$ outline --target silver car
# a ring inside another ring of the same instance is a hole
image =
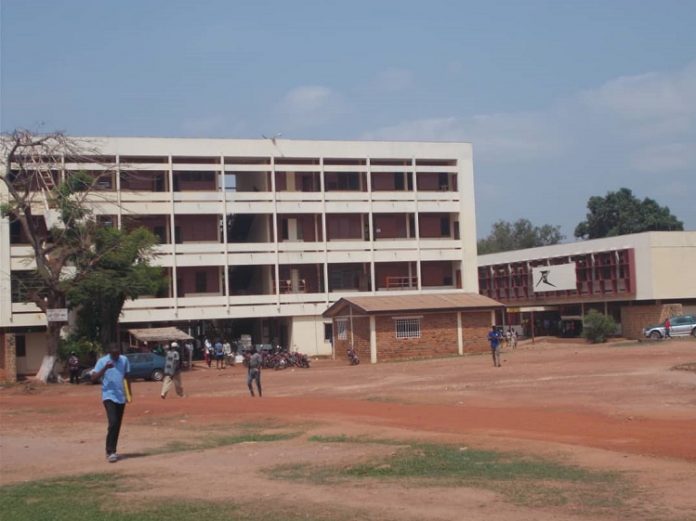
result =
[[[692,335],[696,338],[696,317],[692,315],[670,317],[670,336],[687,336]],[[644,336],[653,339],[660,339],[665,337],[665,327],[663,322],[662,324],[652,325],[643,329]]]

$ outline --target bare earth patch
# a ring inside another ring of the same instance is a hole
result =
[[[0,484],[101,471],[125,475],[139,487],[126,493],[134,502],[154,498],[203,499],[275,506],[291,505],[329,516],[343,512],[347,519],[538,520],[589,519],[696,520],[696,374],[671,368],[696,366],[696,341],[590,346],[579,344],[525,343],[516,350],[503,352],[503,368],[494,368],[487,355],[350,367],[342,360],[313,362],[313,368],[263,372],[264,399],[249,398],[242,366],[219,371],[199,365],[183,376],[187,398],[159,399],[159,385],[151,381],[134,383],[134,403],[127,407],[118,450],[126,457],[117,464],[108,465],[102,457],[106,422],[97,385],[14,386],[0,389]],[[533,456],[597,471],[616,471],[629,487],[615,509],[592,505],[592,497],[581,508],[558,504],[557,497],[516,498],[514,482],[498,486],[454,485],[408,481],[352,478],[334,482],[278,479],[271,470],[280,465],[311,465],[317,468],[338,468],[392,457],[396,444],[312,442],[312,436],[345,436],[402,441],[406,445],[415,441],[461,446],[463,450],[489,450]]]

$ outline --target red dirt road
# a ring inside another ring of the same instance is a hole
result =
[[[467,434],[546,441],[696,462],[696,373],[670,370],[674,366],[696,360],[696,341],[687,341],[618,347],[531,345],[504,354],[504,368],[497,369],[488,365],[488,357],[483,356],[376,365],[345,366],[342,361],[318,361],[311,370],[265,371],[263,376],[266,398],[253,400],[246,393],[243,368],[235,367],[220,371],[200,367],[183,375],[188,398],[159,400],[157,383],[138,382],[134,386],[135,402],[128,407],[127,420],[155,415],[188,417],[188,421],[207,423],[256,416],[360,423],[451,434]],[[57,411],[56,417],[41,413],[41,421],[58,424],[83,421],[83,411],[98,409],[98,387],[62,385],[41,390],[38,394],[24,394],[18,389],[2,391],[0,411],[4,428],[24,423],[21,415],[7,415],[15,409],[30,412],[35,407]]]

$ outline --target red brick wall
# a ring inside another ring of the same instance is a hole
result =
[[[354,347],[360,359],[361,363],[370,363],[370,344],[369,321],[369,317],[354,317],[352,322],[353,326],[353,337]],[[346,351],[351,342],[350,320],[348,323],[347,338],[343,340],[336,339],[337,329],[335,322],[333,327],[334,335],[334,343],[337,360],[343,358],[347,360],[346,355]]]
[[[444,313],[418,314],[421,318],[421,337],[412,339],[396,339],[394,319],[390,316],[376,316],[377,362],[446,356],[458,354],[457,327],[456,312]],[[463,348],[465,353],[488,352],[487,334],[491,324],[491,312],[462,312]],[[370,359],[369,317],[353,317],[354,345],[362,363],[369,363]],[[350,342],[350,324],[349,322],[347,340],[334,339],[337,357],[343,357]],[[334,332],[338,331],[334,324]]]
[[[659,323],[669,316],[681,314],[681,305],[677,308],[673,305],[666,305],[656,304],[654,305],[641,305],[623,306],[621,309],[621,329],[623,337],[633,339],[644,339],[642,329],[647,326]]]
[[[177,215],[175,218],[175,226],[180,228],[181,238],[183,242],[214,242],[218,241],[219,225],[218,217],[215,215],[189,215]]]
[[[485,352],[489,350],[489,345],[487,339],[487,334],[491,327],[491,314],[488,310],[484,312],[462,312],[462,318],[463,340],[463,349],[465,353]]]

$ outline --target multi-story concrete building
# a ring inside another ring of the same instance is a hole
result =
[[[170,283],[167,292],[126,302],[121,319],[123,329],[153,325],[175,325],[196,336],[214,329],[232,338],[251,333],[255,343],[276,343],[311,354],[330,354],[330,322],[320,316],[339,297],[400,292],[408,294],[461,291],[477,292],[475,217],[471,144],[461,143],[389,142],[126,138],[94,138],[91,143],[99,149],[99,161],[64,159],[56,177],[80,170],[102,175],[105,162],[116,167],[101,179],[90,203],[104,226],[146,227],[161,239],[154,262],[163,267]],[[45,350],[44,334],[47,318],[21,294],[21,278],[32,266],[32,253],[19,226],[4,218],[0,223],[0,329],[17,335],[17,372],[29,374],[38,368]]]
[[[526,334],[577,336],[582,328],[582,318],[591,308],[612,316],[620,326],[623,337],[642,338],[642,328],[676,314],[696,314],[696,231],[648,232],[478,256],[478,272],[480,293],[506,305],[505,317],[498,311],[497,323],[520,325]]]

